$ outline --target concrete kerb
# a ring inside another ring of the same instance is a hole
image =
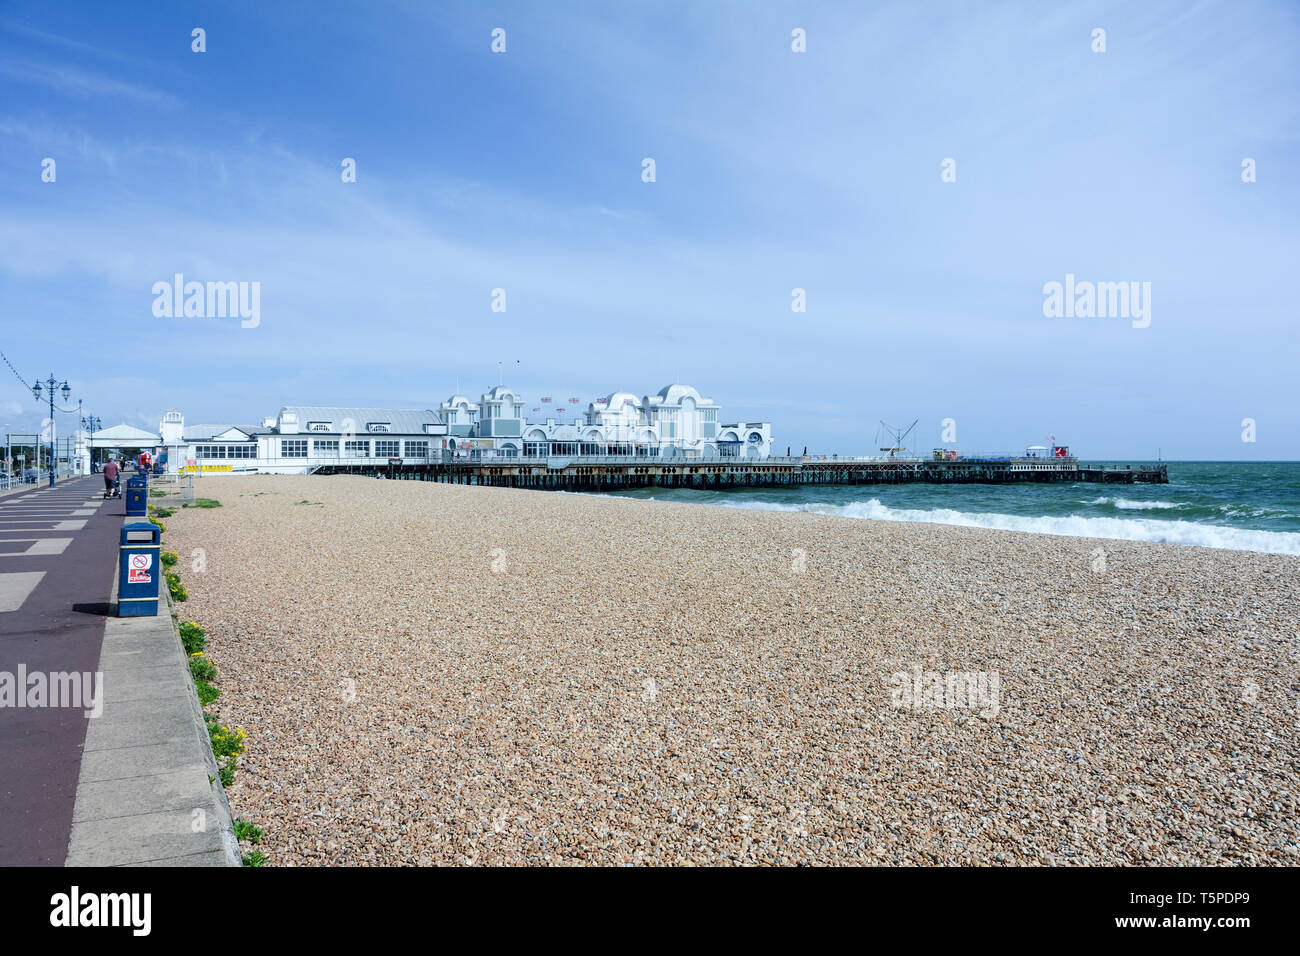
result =
[[[242,866],[242,853],[233,827],[233,817],[220,775],[220,768],[212,751],[210,737],[178,630],[179,620],[175,613],[170,594],[163,585],[165,581],[160,583],[160,590],[166,594],[169,610],[168,619],[171,626],[172,643],[180,650],[184,678],[186,682],[193,726],[198,737],[207,775],[212,778],[211,785],[214,792],[218,828],[223,838],[223,848],[231,866]]]
[[[104,713],[88,724],[66,866],[158,865],[177,866],[242,866],[242,855],[234,832],[233,819],[177,626],[177,618],[164,579],[160,581],[160,611],[156,617],[107,618],[100,664],[105,681],[123,685],[106,697]],[[108,607],[116,608],[117,571]]]

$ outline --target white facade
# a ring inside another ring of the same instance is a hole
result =
[[[590,403],[581,419],[566,424],[553,418],[529,422],[525,401],[518,391],[504,385],[494,386],[475,403],[457,393],[442,403],[437,410],[287,406],[258,425],[186,425],[181,411],[172,409],[164,413],[157,436],[138,433],[166,453],[167,471],[209,474],[271,473],[302,474],[320,470],[378,470],[393,465],[422,465],[442,462],[448,457],[532,457],[621,456],[700,459],[768,457],[772,443],[770,423],[721,423],[719,406],[690,386],[673,384],[651,397],[617,391]]]
[[[527,457],[612,455],[713,460],[728,457],[762,458],[771,455],[771,423],[720,423],[720,406],[688,385],[674,384],[661,389],[656,395],[638,398],[633,392],[615,391],[588,404],[583,422],[564,424],[551,419],[524,425],[524,453]]]
[[[471,434],[479,419],[479,406],[460,393],[452,396],[439,406],[439,412],[447,423],[450,435],[466,437]]]
[[[732,457],[753,458],[765,458],[770,455],[772,440],[770,423],[751,423],[741,422],[721,426],[719,438],[720,447],[731,449],[727,454]]]
[[[108,457],[123,459],[133,458],[138,451],[148,451],[152,457],[160,453],[162,446],[162,434],[150,432],[125,424],[99,429],[92,433],[82,430],[77,431],[76,457],[80,460],[80,468],[89,471],[92,459],[100,464]]]
[[[285,406],[276,417],[264,419],[261,425],[186,424],[179,410],[166,411],[160,426],[161,448],[166,450],[167,472],[213,475],[257,473],[304,474],[323,468],[374,470],[394,464],[424,464],[443,460],[447,430],[441,416],[434,411],[308,406]]]

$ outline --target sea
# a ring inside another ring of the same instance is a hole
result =
[[[614,496],[695,503],[745,509],[811,512],[860,519],[931,523],[1045,534],[1155,542],[1300,556],[1300,462],[1171,462],[1167,461],[1169,484],[1032,483],[1001,485],[963,484],[918,484],[850,486],[801,486],[710,491],[651,488],[618,493]],[[1088,462],[1112,467],[1153,462]]]

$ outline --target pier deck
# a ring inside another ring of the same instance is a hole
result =
[[[1167,468],[1164,464],[1122,467],[1082,466],[1075,460],[989,459],[926,460],[922,459],[837,459],[773,458],[749,460],[720,460],[596,457],[455,459],[438,463],[395,462],[385,466],[322,466],[317,473],[381,473],[396,479],[434,481],[485,486],[574,491],[611,491],[645,487],[684,488],[715,490],[744,487],[774,487],[794,485],[862,485],[916,483],[972,483],[995,484],[1057,482],[1136,483],[1168,483]]]

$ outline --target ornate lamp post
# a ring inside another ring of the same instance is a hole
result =
[[[54,403],[57,381],[51,372],[50,378],[45,382],[49,406],[48,424],[50,437],[49,442],[49,486],[53,486],[55,482],[55,440],[54,415]],[[38,379],[32,389],[35,398],[40,402],[42,395],[42,384]],[[63,394],[64,401],[68,400],[71,390],[66,380],[59,388]]]
[[[93,445],[95,432],[102,426],[102,422],[97,416],[89,415],[82,419],[82,423],[83,429],[89,433],[89,442],[88,451],[90,462],[90,471],[94,474],[95,466],[94,457],[93,453],[94,449]]]

